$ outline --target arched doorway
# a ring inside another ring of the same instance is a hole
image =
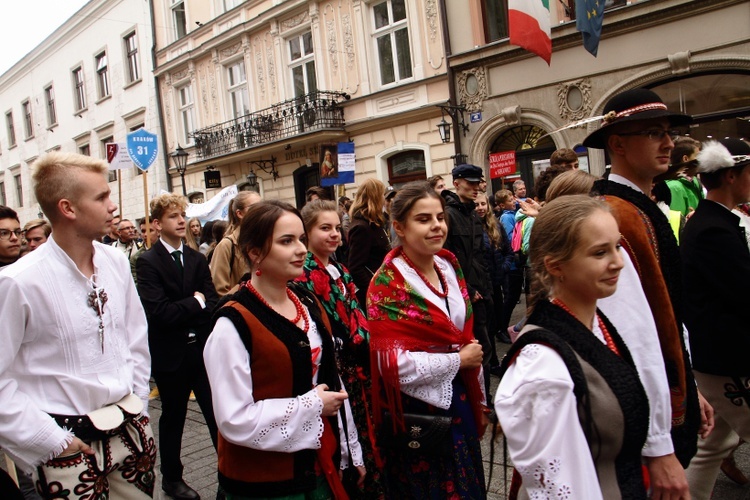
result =
[[[489,153],[516,151],[516,171],[512,174],[502,178],[492,179],[492,193],[504,188],[510,189],[514,181],[520,179],[524,181],[529,192],[533,189],[534,177],[533,165],[535,161],[548,160],[551,154],[556,148],[555,143],[545,130],[535,125],[520,125],[508,129],[499,134],[490,147]]]

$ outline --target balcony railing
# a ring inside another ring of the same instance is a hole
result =
[[[190,135],[194,138],[197,157],[202,160],[250,149],[272,142],[294,137],[301,134],[325,130],[344,130],[344,110],[340,103],[350,98],[348,94],[337,92],[317,91],[273,105],[268,108],[198,130],[193,131]]]

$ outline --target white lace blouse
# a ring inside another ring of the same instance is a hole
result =
[[[212,391],[213,406],[218,427],[223,437],[232,443],[249,448],[290,453],[306,449],[319,449],[323,428],[322,412],[323,404],[315,389],[295,398],[278,398],[255,401],[253,397],[253,384],[249,355],[235,327],[229,319],[222,317],[217,322],[204,350],[204,359],[208,376],[212,387],[221,389]],[[340,412],[338,416],[341,448],[341,469],[348,468],[350,452],[354,466],[364,466],[362,452],[349,401],[345,400],[348,437],[344,432]],[[312,387],[316,385],[321,356],[322,340],[314,322],[310,321],[308,336],[312,353],[313,369]]]
[[[430,353],[399,350],[397,357],[400,387],[405,394],[442,409],[449,409],[452,399],[452,382],[460,368],[460,358],[458,353]],[[394,259],[393,263],[406,280],[417,292],[450,316],[451,320],[459,330],[463,329],[466,316],[465,305],[454,269],[448,260],[435,256],[435,262],[445,278],[449,291],[446,304],[446,299],[441,298],[431,291],[418,274],[400,257]],[[480,386],[484,391],[483,375],[480,369]]]
[[[523,487],[531,499],[580,499],[595,500],[603,498],[589,447],[579,421],[573,381],[563,360],[555,350],[541,344],[530,344],[523,348],[502,379],[496,393],[495,407],[499,421],[506,439],[513,464],[521,475]],[[594,334],[604,343],[603,336],[595,321]]]

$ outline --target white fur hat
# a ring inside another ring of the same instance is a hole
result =
[[[719,141],[709,141],[703,144],[702,148],[697,158],[699,165],[698,172],[703,173],[709,173],[717,171],[724,168],[728,168],[745,165],[750,163],[750,145],[743,141],[738,139],[727,138]]]

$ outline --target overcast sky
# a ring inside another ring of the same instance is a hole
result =
[[[38,45],[57,28],[61,25],[83,6],[89,0],[4,0],[3,5],[3,10],[0,16],[0,74],[4,73]]]

